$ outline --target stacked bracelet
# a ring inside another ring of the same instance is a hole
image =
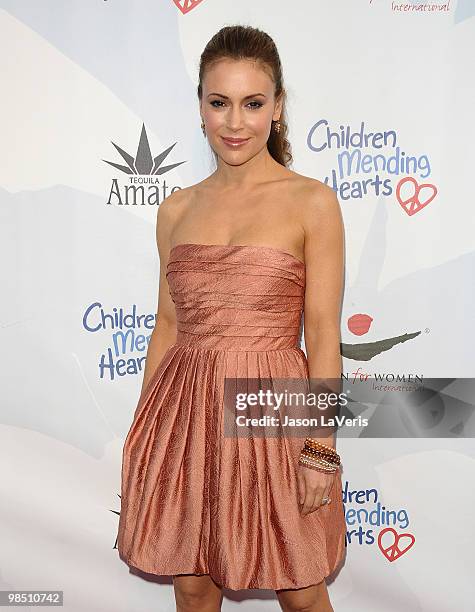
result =
[[[334,473],[340,466],[341,462],[340,457],[333,448],[312,438],[306,438],[304,446],[300,454],[299,460],[299,464],[321,472],[330,473]]]
[[[340,463],[340,458],[333,447],[329,446],[311,438],[307,437],[305,441],[304,448],[308,450],[312,450],[317,452],[320,454],[324,454],[329,455],[333,459],[335,463]]]

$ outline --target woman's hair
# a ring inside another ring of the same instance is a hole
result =
[[[263,69],[267,70],[275,85],[275,98],[282,94],[283,100],[282,110],[280,120],[280,131],[278,132],[272,127],[267,143],[268,150],[276,161],[286,167],[292,162],[291,146],[287,138],[288,127],[286,117],[286,94],[283,84],[282,68],[279,55],[273,39],[263,31],[250,26],[236,25],[223,27],[210,39],[202,53],[199,66],[199,82],[197,91],[199,100],[202,100],[202,84],[205,70],[210,67],[213,63],[225,58],[237,60],[246,59],[257,61],[262,65]]]

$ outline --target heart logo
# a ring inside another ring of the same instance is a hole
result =
[[[433,200],[438,191],[434,184],[426,183],[419,185],[413,177],[406,177],[398,183],[396,190],[396,196],[399,203],[403,209],[410,217],[421,210]],[[401,200],[401,190],[403,185],[408,182],[414,186],[414,195],[405,200]],[[432,195],[423,200],[418,197],[422,189],[428,189],[432,191]]]
[[[388,561],[392,562],[408,551],[415,543],[415,537],[409,533],[398,534],[393,528],[389,527],[380,532],[378,536],[378,545],[381,551],[388,560]],[[385,540],[390,542],[388,546],[383,546],[382,540],[384,536],[389,533],[393,536],[385,539]],[[400,547],[399,544],[402,540],[407,540],[408,539],[409,541],[405,547]]]
[[[194,9],[199,4],[204,0],[173,0],[174,3],[177,7],[182,13],[183,14],[185,14]]]

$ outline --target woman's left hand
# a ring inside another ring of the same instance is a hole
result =
[[[335,473],[324,473],[299,464],[297,470],[299,503],[302,515],[306,515],[318,509],[322,504],[322,499],[329,497],[329,493],[335,477]]]

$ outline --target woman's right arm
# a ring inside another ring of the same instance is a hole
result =
[[[160,271],[156,323],[150,339],[147,351],[140,400],[152,376],[169,347],[175,343],[177,334],[175,306],[171,297],[166,276],[166,271],[170,249],[170,235],[176,216],[177,201],[179,197],[177,192],[174,192],[161,203],[158,208],[156,223],[156,238],[158,253],[160,261]]]

